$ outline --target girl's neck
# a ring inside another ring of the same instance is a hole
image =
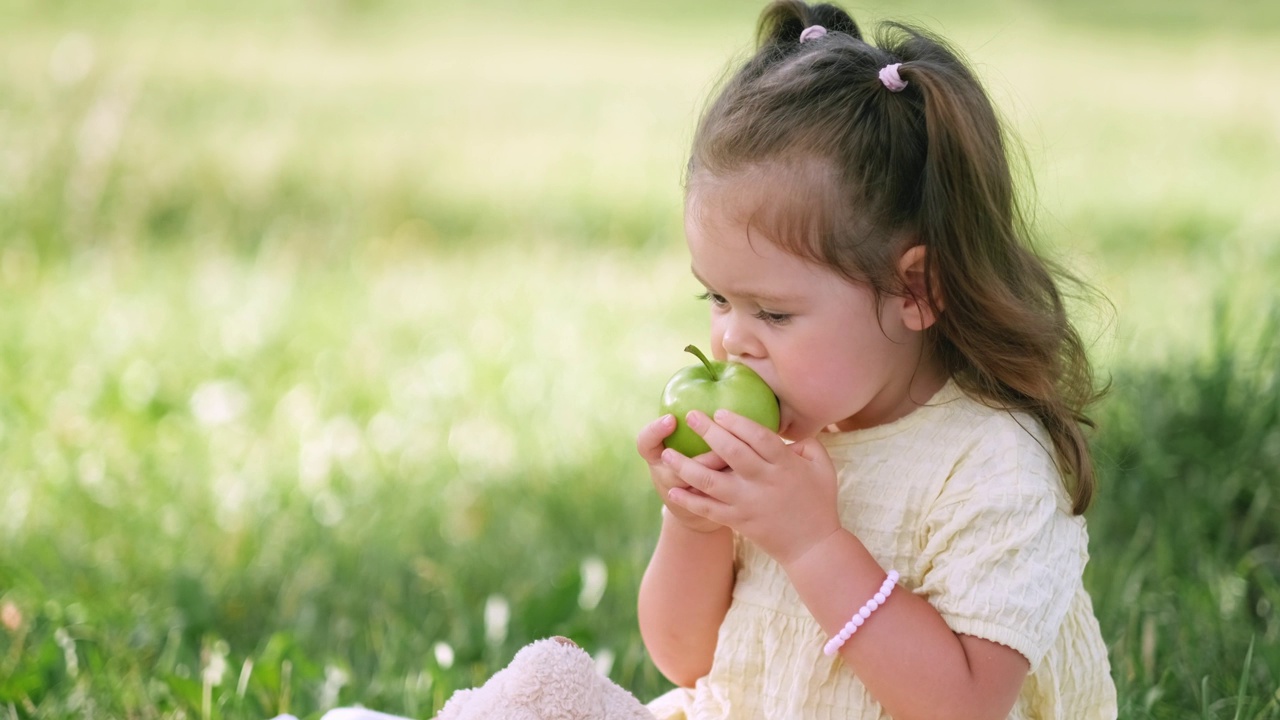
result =
[[[925,362],[920,365],[913,374],[889,385],[859,414],[836,423],[834,429],[841,432],[846,432],[884,425],[897,421],[927,403],[949,381],[949,376],[937,363]]]

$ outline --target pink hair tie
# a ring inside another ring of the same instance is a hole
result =
[[[900,78],[899,69],[902,63],[894,63],[886,66],[879,71],[879,79],[886,88],[892,92],[899,92],[905,88],[908,83]]]
[[[800,43],[819,38],[825,35],[828,31],[823,26],[817,25],[812,25],[804,29],[800,35],[799,40]]]

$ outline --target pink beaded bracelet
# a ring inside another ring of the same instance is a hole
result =
[[[834,656],[844,644],[866,621],[874,611],[885,603],[895,587],[900,576],[896,570],[890,570],[879,591],[860,608],[840,631],[825,644],[824,651],[825,655]]]

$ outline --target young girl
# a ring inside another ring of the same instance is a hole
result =
[[[641,634],[656,666],[680,688],[648,705],[658,719],[767,718],[1115,718],[1117,710],[1107,655],[1081,576],[1088,554],[1084,518],[1096,481],[1083,431],[1086,407],[1096,396],[1084,347],[1066,316],[1053,270],[1030,251],[1020,219],[1000,125],[974,74],[940,40],[895,24],[874,45],[865,42],[853,20],[837,7],[789,1],[772,4],[761,17],[759,49],[709,106],[697,130],[688,169],[685,228],[694,276],[706,287],[714,355],[751,366],[779,396],[782,424],[777,434],[731,412],[692,413],[685,419],[713,450],[692,460],[662,446],[677,420],[668,414],[642,429],[637,444],[664,505],[661,535],[640,588]]]

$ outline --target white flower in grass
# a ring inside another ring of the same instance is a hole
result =
[[[337,703],[341,688],[349,682],[349,675],[342,669],[329,664],[325,668],[325,679],[320,694],[320,706],[325,707],[334,707]]]
[[[580,565],[581,581],[581,588],[578,599],[579,606],[584,610],[591,610],[595,608],[602,598],[607,585],[608,571],[605,563],[600,557],[592,555],[585,558]]]
[[[433,647],[433,652],[437,665],[442,669],[448,670],[454,665],[454,650],[448,643],[441,641],[435,643]]]
[[[58,628],[55,632],[55,641],[63,652],[67,675],[72,678],[78,677],[78,657],[76,652],[75,641],[64,628]]]
[[[222,683],[227,669],[226,656],[230,649],[226,642],[220,640],[214,644],[213,648],[209,651],[205,665],[201,673],[201,677],[204,684],[210,687],[219,687]]]
[[[504,642],[507,636],[510,617],[510,607],[506,598],[500,595],[491,595],[486,600],[484,614],[485,637],[488,642],[493,645],[499,645]]]
[[[1217,589],[1219,612],[1224,619],[1229,619],[1235,616],[1242,606],[1247,594],[1247,584],[1244,578],[1231,573],[1218,578]]]
[[[597,672],[603,676],[607,677],[611,671],[615,658],[614,652],[606,647],[597,651],[594,656],[594,661]]]

